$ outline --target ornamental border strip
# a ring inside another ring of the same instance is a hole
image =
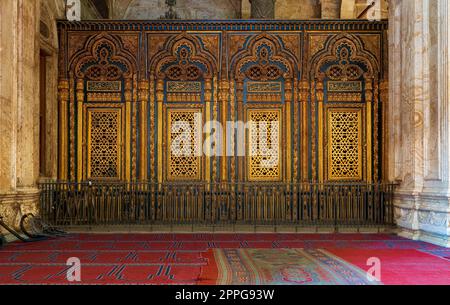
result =
[[[107,31],[248,31],[350,31],[379,31],[388,29],[388,20],[377,21],[359,20],[250,20],[245,19],[241,20],[141,20],[95,20],[75,21],[57,20],[58,27],[67,30]]]

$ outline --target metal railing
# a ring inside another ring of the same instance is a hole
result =
[[[393,209],[393,193],[395,185],[390,183],[317,183],[313,182],[303,183],[232,183],[228,182],[206,183],[97,182],[46,182],[39,185],[41,191],[40,209],[43,220],[53,225],[64,226],[93,225],[152,224],[246,224],[259,225],[340,226],[381,226],[394,224]]]

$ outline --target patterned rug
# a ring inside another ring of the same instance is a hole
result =
[[[364,271],[344,261],[324,250],[319,249],[214,249],[214,255],[218,270],[218,276],[216,284],[223,285],[237,285],[246,284],[251,285],[255,284],[260,285],[370,285],[377,284],[377,282],[369,281]]]
[[[0,249],[0,284],[74,284],[68,282],[66,276],[69,268],[66,263],[69,258],[76,257],[80,259],[82,266],[80,284],[188,284],[197,285],[223,283],[300,284],[367,284],[365,273],[368,269],[367,262],[368,257],[379,257],[382,263],[381,278],[384,285],[419,284],[427,284],[450,285],[450,272],[449,249],[388,234],[156,234],[129,234],[72,234],[63,238],[33,243],[11,243]]]

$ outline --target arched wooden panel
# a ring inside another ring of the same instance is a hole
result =
[[[70,112],[69,139],[69,159],[70,177],[79,181],[84,180],[129,180],[136,175],[136,139],[135,134],[136,100],[133,95],[135,84],[134,74],[136,69],[135,57],[123,46],[122,38],[104,33],[89,36],[81,49],[75,52],[69,66],[69,73],[76,93],[69,105]]]
[[[60,110],[60,177],[69,180],[111,180],[167,182],[185,181],[206,182],[305,182],[378,181],[382,176],[383,135],[382,116],[386,95],[380,90],[386,82],[385,36],[387,22],[342,21],[338,22],[272,21],[194,22],[146,22],[122,21],[116,22],[76,23],[60,22],[60,81],[59,88]],[[190,130],[188,139],[200,139],[200,145],[190,146],[190,153],[199,152],[196,156],[173,155],[170,150],[184,130]],[[234,124],[239,121],[244,124],[244,134],[238,139],[236,130],[227,130],[227,122]],[[270,139],[265,147],[260,140],[262,136]]]
[[[217,168],[213,166],[212,161],[208,154],[204,154],[203,143],[207,134],[203,136],[203,126],[209,121],[213,120],[215,116],[211,114],[212,109],[217,102],[213,97],[212,87],[216,80],[217,68],[211,55],[203,49],[201,41],[198,37],[184,33],[167,39],[162,50],[152,57],[150,63],[150,75],[156,84],[157,92],[156,107],[153,112],[157,116],[149,118],[155,121],[157,132],[154,138],[154,145],[157,149],[156,153],[158,157],[155,167],[159,181],[209,181],[217,175]],[[175,147],[173,143],[178,143],[179,147]],[[185,139],[179,143],[180,138]]]

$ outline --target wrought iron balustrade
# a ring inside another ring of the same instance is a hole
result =
[[[40,201],[41,215],[45,221],[57,226],[139,224],[203,224],[207,225],[222,224],[281,225],[316,226],[322,225],[341,226],[381,226],[394,224],[393,209],[393,193],[395,185],[388,183],[367,184],[363,183],[252,183],[248,182],[238,183],[223,182],[213,183],[196,183],[106,182],[46,182],[40,184],[41,194]]]

